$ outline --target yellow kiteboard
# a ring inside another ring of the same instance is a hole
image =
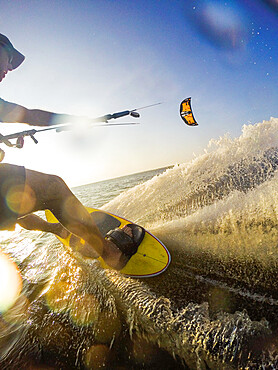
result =
[[[145,231],[144,237],[138,248],[138,250],[130,259],[126,265],[121,271],[125,275],[138,278],[145,277],[152,277],[160,274],[166,270],[172,260],[169,252],[162,242],[157,239],[157,238],[147,231]],[[123,228],[126,224],[130,224],[131,222],[125,219],[110,213],[95,209],[86,207],[103,236],[105,236],[109,231],[118,227]],[[46,212],[46,217],[48,221],[54,223],[58,222],[54,215],[48,210]],[[65,246],[69,247],[72,234],[71,234],[65,239],[58,238]],[[103,268],[110,268],[103,260],[100,256],[99,260]]]

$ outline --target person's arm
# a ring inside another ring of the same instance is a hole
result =
[[[36,109],[28,109],[24,107],[17,104],[8,102],[0,98],[0,121],[8,123],[23,123],[34,126],[48,126],[67,123],[70,122],[75,121],[78,117],[71,115],[63,114],[59,114],[42,110]]]

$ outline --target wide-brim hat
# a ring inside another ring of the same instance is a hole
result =
[[[5,35],[1,34],[0,35],[0,46],[4,46],[9,54],[11,58],[11,64],[13,68],[14,69],[15,69],[24,61],[25,57],[23,54],[22,54],[17,50],[14,47],[10,41]]]

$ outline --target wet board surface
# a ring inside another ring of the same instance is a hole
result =
[[[137,253],[132,256],[124,268],[119,272],[131,277],[152,277],[163,273],[169,265],[171,261],[171,257],[169,252],[162,242],[146,230],[144,238],[140,245],[139,245]],[[103,236],[107,235],[107,232],[116,228],[117,227],[121,228],[132,222],[120,217],[107,212],[102,211],[92,208],[86,207],[89,212],[90,213]],[[54,223],[58,221],[48,209],[45,213],[48,221]],[[71,235],[70,235],[65,239],[58,238],[65,246],[69,247]],[[103,268],[110,268],[103,260],[100,256],[99,259]]]

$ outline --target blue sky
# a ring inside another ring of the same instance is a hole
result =
[[[87,1],[51,0],[27,1],[1,1],[0,29],[27,58],[21,67],[9,74],[1,85],[1,98],[31,108],[40,108],[56,112],[83,115],[92,117],[161,102],[158,106],[141,111],[140,125],[75,131],[71,133],[45,133],[37,135],[38,146],[26,137],[26,145],[22,150],[6,148],[6,162],[23,165],[31,169],[61,175],[70,186],[79,185],[173,164],[187,162],[204,150],[210,139],[219,137],[229,133],[232,137],[240,135],[242,126],[268,120],[271,116],[278,117],[278,37],[278,16],[275,1],[252,0],[232,1],[192,0],[122,1],[95,0]],[[192,96],[192,105],[195,117],[199,123],[198,127],[185,126],[179,116],[179,105],[182,99]],[[25,125],[1,124],[1,134],[27,129]]]

